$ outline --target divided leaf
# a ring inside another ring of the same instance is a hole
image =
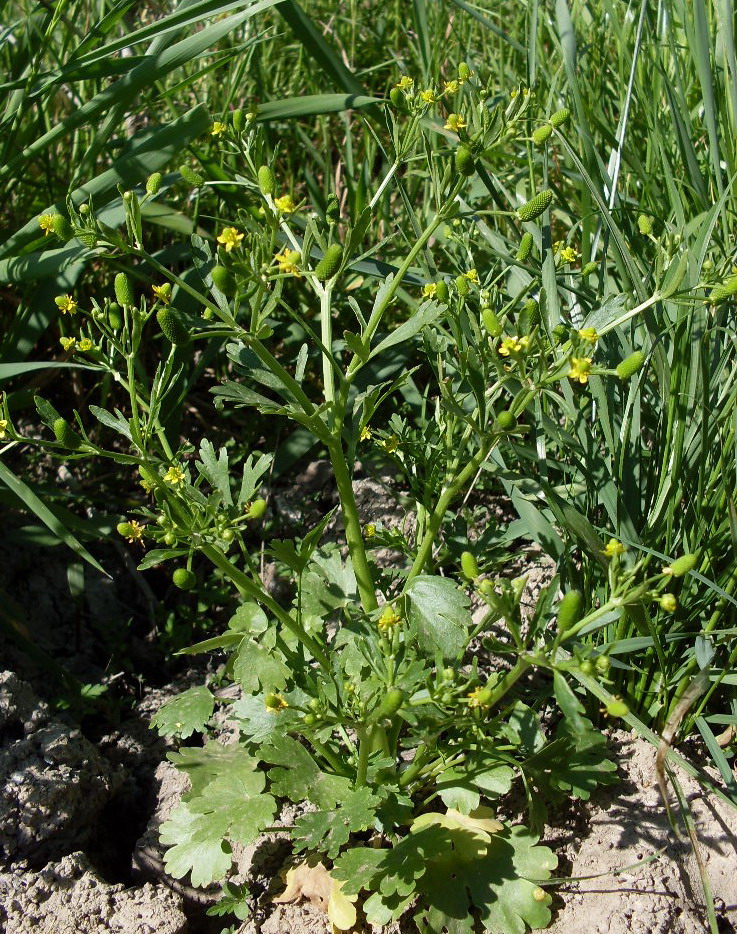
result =
[[[366,787],[349,792],[337,809],[316,811],[303,815],[295,820],[296,828],[293,836],[297,843],[295,848],[297,852],[306,849],[326,853],[330,859],[335,859],[343,846],[348,842],[351,834],[369,829],[374,823],[374,812],[380,800]]]
[[[351,782],[345,777],[332,775],[322,772],[306,748],[293,738],[283,735],[272,735],[268,744],[261,748],[261,757],[266,762],[279,767],[270,769],[269,776],[272,791],[277,797],[284,796],[297,803],[307,800],[324,809],[331,809],[347,798],[351,791]]]

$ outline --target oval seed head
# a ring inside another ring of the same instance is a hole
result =
[[[327,199],[325,213],[326,219],[332,224],[337,223],[340,219],[340,207],[338,198],[334,193]]]
[[[64,446],[72,450],[76,450],[80,448],[83,442],[82,438],[63,417],[59,417],[53,423],[52,429],[57,441]]]
[[[448,285],[446,281],[441,279],[436,284],[436,289],[435,296],[438,301],[443,304],[448,304],[450,296]]]
[[[615,698],[607,704],[606,707],[607,714],[612,717],[624,717],[631,711],[625,702],[618,698]]]
[[[663,573],[675,577],[682,577],[694,569],[698,562],[698,554],[691,553],[683,555],[677,559],[668,566],[663,569]]]
[[[466,62],[461,62],[458,67],[458,76],[461,81],[467,81],[471,75],[471,71],[469,67]]]
[[[645,354],[641,351],[636,351],[620,362],[616,369],[617,376],[623,380],[628,379],[641,369],[645,360]]]
[[[511,410],[502,410],[496,417],[495,423],[497,428],[501,431],[506,432],[511,432],[517,427],[517,419]]]
[[[185,568],[177,568],[172,575],[172,582],[177,588],[185,591],[192,590],[196,584],[196,576],[192,571]]]
[[[401,90],[398,87],[394,87],[390,90],[389,95],[391,102],[395,108],[400,109],[405,105],[404,96]]]
[[[121,305],[133,306],[134,302],[134,295],[132,286],[128,277],[124,272],[120,272],[115,276],[114,287],[117,302]]]
[[[460,296],[463,297],[467,296],[469,294],[470,288],[468,280],[465,276],[461,275],[456,278],[455,281],[456,288]]]
[[[556,128],[564,124],[570,118],[570,110],[567,108],[562,108],[551,115],[549,122],[552,127]]]
[[[231,117],[232,126],[236,132],[240,133],[243,131],[245,124],[245,116],[242,109],[237,109],[232,112]]]
[[[552,125],[550,123],[546,123],[537,128],[532,134],[532,139],[535,145],[541,146],[548,140],[552,133],[553,129]]]
[[[652,234],[653,227],[652,218],[644,214],[640,214],[637,220],[638,228],[641,235],[648,235]]]
[[[570,590],[564,596],[559,604],[557,618],[557,624],[558,630],[562,633],[567,631],[577,624],[581,619],[583,611],[583,596],[581,592],[577,590]]]
[[[597,671],[601,674],[606,675],[609,671],[611,667],[611,662],[610,658],[606,655],[599,655],[595,660],[595,667]]]
[[[730,277],[712,290],[707,301],[712,305],[716,305],[737,293],[737,274]]]
[[[517,209],[517,215],[518,219],[525,222],[535,220],[545,212],[551,205],[553,198],[553,191],[546,188],[529,201]]]
[[[567,325],[560,323],[553,330],[551,335],[555,344],[561,344],[568,339],[570,331]]]
[[[246,517],[249,519],[258,519],[262,518],[266,511],[267,505],[266,499],[258,498],[251,503],[246,513]]]
[[[111,302],[108,307],[107,312],[108,322],[111,328],[116,331],[121,328],[123,323],[121,306],[116,302]]]
[[[167,339],[174,345],[186,345],[190,340],[190,335],[179,316],[178,312],[174,308],[167,306],[160,309],[157,313],[157,321],[162,332]]]
[[[134,528],[130,522],[122,522],[117,524],[116,530],[121,536],[126,538],[130,536],[134,530]]]
[[[376,722],[393,716],[400,708],[404,702],[406,695],[402,689],[398,688],[392,688],[386,694],[374,712],[372,718]]]
[[[203,177],[188,166],[183,164],[179,166],[179,171],[183,179],[194,188],[198,188],[202,186],[204,182]]]
[[[539,303],[533,298],[529,298],[525,303],[522,309],[522,312],[527,315],[530,327],[538,327],[541,323],[541,316]]]
[[[480,576],[480,571],[474,554],[469,551],[464,551],[461,556],[461,569],[464,577],[468,580],[474,580]]]
[[[232,297],[236,291],[236,282],[235,278],[229,269],[221,265],[216,265],[211,272],[213,283],[216,287],[228,297]]]
[[[66,217],[60,214],[54,214],[52,220],[52,224],[54,232],[58,238],[64,242],[70,241],[74,235],[74,231],[70,222]]]
[[[487,332],[491,337],[496,338],[502,334],[503,329],[498,317],[492,309],[491,307],[486,306],[482,308],[482,322]]]
[[[531,251],[533,244],[533,235],[529,232],[525,232],[522,237],[516,254],[516,259],[520,262],[526,261]]]
[[[462,175],[468,177],[474,174],[475,170],[475,162],[474,157],[470,149],[466,146],[459,146],[455,155],[455,162],[457,171]]]
[[[258,170],[258,182],[261,193],[265,195],[272,195],[275,193],[277,184],[275,175],[272,169],[268,166],[263,165]]]
[[[326,281],[332,279],[338,272],[342,263],[343,257],[343,247],[339,244],[332,244],[325,252],[322,258],[315,269],[315,275],[319,281]]]
[[[160,172],[156,172],[150,175],[146,183],[146,192],[150,195],[156,195],[160,190],[162,182],[162,175]]]
[[[587,276],[597,271],[599,264],[595,261],[590,261],[582,267],[581,272],[581,276]]]
[[[665,611],[669,613],[674,613],[678,607],[678,602],[676,597],[671,593],[664,593],[660,598],[659,603],[660,607]]]

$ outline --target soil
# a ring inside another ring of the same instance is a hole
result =
[[[0,671],[0,931],[15,934],[83,934],[112,931],[122,934],[216,934],[232,923],[239,934],[331,934],[325,916],[308,904],[274,904],[279,874],[291,853],[284,834],[267,833],[253,846],[236,854],[238,881],[250,881],[254,912],[246,923],[205,916],[215,894],[193,890],[164,874],[158,830],[188,784],[165,758],[170,746],[147,727],[160,702],[203,678],[204,669],[164,666],[149,635],[151,595],[119,556],[113,581],[86,570],[85,604],[69,599],[65,555],[40,562],[16,546],[0,556],[0,590],[13,589],[12,612],[22,631],[50,650],[49,658],[86,682],[108,684],[112,696],[122,697],[118,722],[85,717],[52,706],[58,691],[57,671],[46,657],[30,657],[25,642],[0,640],[4,671]],[[575,802],[556,813],[543,841],[559,855],[559,877],[589,877],[560,885],[556,890],[552,934],[693,934],[708,930],[698,866],[687,838],[679,839],[668,824],[654,775],[655,750],[644,741],[618,731],[610,736],[611,752],[620,769],[621,784],[600,791],[588,802]],[[737,810],[704,795],[695,780],[677,774],[695,821],[701,854],[712,888],[721,932],[737,931]],[[125,641],[112,622],[121,619],[128,639],[131,612],[147,624],[134,630],[135,663],[144,658],[147,684],[130,704],[131,680],[109,665],[117,640]],[[402,515],[377,482],[360,481],[368,520],[396,525]],[[324,510],[331,481],[319,463],[306,472],[303,485]],[[550,567],[533,553],[518,573],[531,571],[528,586],[532,593],[549,578]],[[281,822],[290,824],[295,814],[285,811]],[[405,934],[405,928],[394,927],[383,934]]]

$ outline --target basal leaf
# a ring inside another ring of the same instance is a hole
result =
[[[283,690],[290,675],[290,670],[286,664],[271,651],[265,647],[248,639],[243,639],[238,649],[233,668],[235,678],[241,685],[245,692],[252,694],[262,688],[264,692],[279,691]]]
[[[295,849],[298,851],[306,849],[326,853],[330,859],[335,859],[343,846],[347,843],[352,833],[366,830],[373,826],[376,807],[380,800],[367,787],[352,791],[341,801],[339,809],[323,810],[308,813],[297,818],[293,837],[297,842]]]
[[[422,574],[411,581],[405,591],[409,601],[409,619],[421,648],[432,658],[439,651],[445,660],[453,660],[465,649],[471,622],[468,596],[450,579]]]
[[[179,736],[183,738],[189,737],[192,733],[202,731],[205,725],[212,715],[214,708],[214,697],[206,687],[192,687],[166,702],[158,709],[151,721],[151,726],[157,729],[161,736]]]
[[[269,774],[272,790],[276,796],[284,796],[297,803],[308,800],[322,808],[330,809],[346,798],[351,790],[351,782],[346,778],[322,772],[306,748],[293,738],[283,735],[273,735],[268,744],[261,748],[261,755],[265,762],[279,767],[270,769]]]

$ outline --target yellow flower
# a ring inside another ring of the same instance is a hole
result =
[[[611,558],[623,554],[626,550],[625,546],[620,542],[613,538],[611,538],[605,547],[603,552],[605,556]]]
[[[477,271],[475,268],[470,268],[467,272],[463,273],[463,277],[473,284],[479,284],[479,279]]]
[[[578,258],[578,254],[574,248],[570,247],[567,247],[560,250],[560,255],[562,259],[566,262],[570,263],[574,262]]]
[[[152,290],[156,299],[167,305],[170,304],[172,287],[170,283],[165,283],[159,286],[157,285],[152,286]]]
[[[285,214],[295,212],[296,206],[290,194],[286,194],[276,199],[275,198],[274,203],[279,212]]]
[[[513,356],[521,354],[526,350],[529,344],[529,336],[522,336],[520,337],[505,337],[502,341],[498,351],[501,356]]]
[[[226,227],[217,238],[217,242],[221,243],[225,248],[228,253],[234,248],[239,246],[245,235],[233,227]]]
[[[212,126],[210,133],[211,136],[218,137],[225,133],[227,129],[227,125],[219,121],[215,121]]]
[[[265,696],[264,701],[266,707],[269,713],[277,713],[289,707],[287,700],[280,694],[270,693]]]
[[[66,294],[64,295],[55,296],[55,302],[57,306],[62,314],[74,314],[78,308],[76,300],[71,295]]]
[[[0,440],[4,440],[7,434],[8,420],[6,419],[0,419]]]
[[[577,330],[578,337],[582,340],[588,342],[595,343],[598,339],[598,334],[595,328],[591,327]]]
[[[396,451],[398,447],[399,443],[399,438],[395,435],[391,435],[390,437],[382,442],[383,447],[388,453],[392,453]]]
[[[578,380],[580,384],[586,384],[588,381],[592,362],[592,358],[586,357],[576,358],[578,357],[571,357],[571,368],[568,374],[569,378],[573,380]]]
[[[431,298],[435,296],[437,291],[437,285],[434,283],[428,283],[423,286],[422,292],[422,296],[426,298]]]
[[[364,537],[368,539],[373,538],[376,533],[376,527],[374,523],[368,523],[364,529]]]
[[[142,539],[143,535],[144,526],[136,520],[131,520],[127,525],[126,534],[125,536],[128,542],[132,544]]]
[[[41,215],[38,220],[40,228],[44,231],[44,235],[47,236],[51,233],[53,233],[53,223],[54,215],[46,213]]]
[[[404,74],[400,80],[395,87],[402,91],[407,92],[411,91],[413,87],[414,83],[414,79]]]
[[[467,694],[469,705],[469,707],[476,708],[484,708],[490,705],[486,702],[490,692],[484,687],[478,687]]]
[[[90,338],[84,338],[77,344],[77,349],[81,352],[88,352],[93,348],[93,344]]]
[[[65,351],[69,352],[74,350],[76,345],[76,341],[74,337],[60,337],[60,343]]]
[[[455,80],[451,80],[446,82],[444,86],[444,94],[452,94],[456,93],[460,89],[460,85],[459,81]]]
[[[169,483],[174,486],[183,483],[185,476],[183,470],[177,466],[173,466],[168,469],[163,478],[165,482]]]
[[[437,102],[437,96],[434,90],[430,89],[426,89],[421,91],[419,97],[426,103],[431,104]]]
[[[386,606],[378,620],[377,624],[380,631],[385,632],[401,624],[403,618],[397,614],[391,606]]]
[[[300,255],[298,251],[288,251],[274,255],[274,259],[277,264],[280,273],[291,274],[301,278],[301,272],[296,264],[300,260]]]
[[[462,115],[451,113],[447,116],[447,121],[443,128],[457,133],[462,129],[466,128],[467,124],[464,120]]]
[[[360,436],[360,441],[366,441],[371,439],[372,435],[372,431],[368,426],[364,426],[361,431]]]

